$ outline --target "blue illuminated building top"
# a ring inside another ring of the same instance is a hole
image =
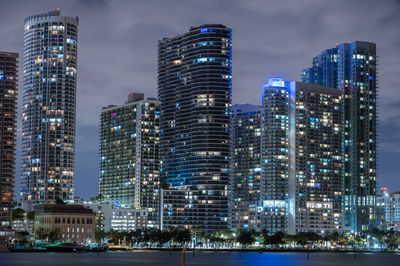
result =
[[[285,82],[282,78],[276,77],[272,77],[274,78],[269,78],[267,83],[263,85],[265,86],[263,87],[287,87],[285,86]]]
[[[268,78],[266,83],[263,84],[262,89],[262,98],[264,102],[264,93],[267,88],[285,88],[289,93],[290,89],[290,82],[286,81],[282,78],[278,77],[271,77],[273,78]],[[294,89],[293,92],[291,93],[294,93]]]

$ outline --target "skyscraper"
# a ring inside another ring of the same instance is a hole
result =
[[[263,205],[275,205],[280,208],[285,201],[287,205],[287,223],[280,222],[270,226],[270,231],[287,231],[292,234],[304,231],[325,232],[342,231],[342,150],[341,133],[342,117],[341,94],[338,90],[314,84],[308,84],[296,82],[287,82],[278,78],[271,78],[263,87],[262,153],[263,168],[261,183],[262,196],[265,200]]]
[[[231,191],[233,200],[238,203],[243,202],[257,204],[260,202],[261,157],[261,123],[262,107],[260,106],[247,104],[233,105],[232,112],[232,144],[232,162],[231,169],[233,186]]]
[[[22,151],[21,179],[22,199],[29,200],[34,203],[49,203],[54,202],[58,199],[73,200],[74,190],[75,131],[76,108],[77,48],[78,18],[60,16],[60,9],[46,13],[30,16],[24,20],[24,64],[23,97]]]
[[[159,101],[153,98],[144,99],[144,95],[136,93],[129,93],[128,100],[123,106],[109,106],[104,108],[101,114],[100,137],[100,160],[99,193],[107,200],[111,200],[116,208],[124,208],[147,209],[149,217],[149,226],[154,226],[158,225],[159,204],[159,169],[160,165],[159,148],[159,141],[160,105]]]
[[[7,236],[5,229],[11,226],[12,205],[14,194],[15,162],[16,138],[16,110],[17,106],[18,80],[18,54],[5,52],[0,52],[0,243],[3,242],[3,238]]]
[[[377,117],[376,108],[377,84],[376,43],[356,41],[350,44],[346,43],[338,45],[334,48],[326,50],[320,55],[314,58],[312,66],[304,70],[302,78],[304,82],[329,86],[341,90],[343,95],[342,102],[344,108],[343,119],[343,149],[344,209],[344,229],[357,231],[370,229],[375,226],[376,184],[377,173],[376,162],[376,143]]]
[[[238,208],[247,208],[249,205],[260,204],[261,200],[261,192],[260,188],[261,174],[261,124],[262,106],[247,104],[239,104],[232,107],[231,136],[231,168],[230,201],[232,214],[236,213]],[[242,223],[246,225],[247,221],[240,219],[240,215],[231,215],[231,226],[235,228],[240,228]]]
[[[160,140],[161,160],[161,178],[170,189],[191,189],[197,198],[194,203],[186,204],[189,213],[182,215],[182,223],[178,223],[180,227],[199,227],[209,231],[226,228],[228,220],[228,191],[230,147],[230,115],[232,82],[231,61],[232,54],[231,29],[222,25],[208,24],[197,27],[193,27],[185,34],[160,40],[158,48],[158,93],[161,104],[161,136]],[[168,202],[164,201],[164,205],[168,206]]]

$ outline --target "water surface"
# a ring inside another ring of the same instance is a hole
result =
[[[307,265],[324,266],[338,266],[355,265],[370,266],[374,265],[383,266],[400,265],[400,254],[384,253],[358,253],[354,259],[353,253],[311,253],[308,261],[306,253],[273,252],[263,253],[258,253],[197,251],[194,257],[192,251],[186,252],[186,266],[195,265],[225,265],[230,266],[249,265],[264,265],[303,266]],[[130,251],[107,251],[109,252],[96,254],[97,253],[0,253],[0,266],[17,265],[58,266],[102,265],[114,266],[121,265],[155,265],[172,266],[181,265],[182,259],[181,252],[172,252],[171,255],[166,251],[138,251],[134,252]]]

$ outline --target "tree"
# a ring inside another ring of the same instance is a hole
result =
[[[171,235],[169,231],[165,230],[161,231],[160,230],[159,240],[158,238],[159,246],[161,247],[166,243],[170,241],[171,239]]]
[[[77,204],[78,204],[80,200],[84,200],[83,199],[77,196],[75,196],[74,199],[74,203]]]
[[[58,232],[52,230],[52,232],[51,230],[48,234],[48,238],[50,243],[54,243],[58,241],[59,240],[59,236]]]
[[[41,227],[38,227],[35,231],[35,235],[36,239],[38,239],[42,240],[48,237],[49,233],[49,230],[45,228]]]
[[[212,242],[219,243],[226,243],[233,242],[234,240],[233,234],[234,232],[230,230],[219,229],[221,230],[214,231],[210,238],[211,243]]]
[[[180,242],[182,246],[187,242],[189,242],[192,238],[191,239],[191,234],[190,230],[186,229],[182,230],[179,230],[176,236],[176,240],[179,244]]]
[[[144,241],[144,237],[143,236],[144,234],[142,230],[140,229],[135,230],[137,231],[133,231],[129,232],[128,236],[134,243],[139,245],[140,244]]]
[[[377,229],[379,228],[376,228],[376,227],[372,229],[369,233],[371,236],[372,237],[376,239],[379,243],[382,243],[382,241],[385,235],[385,231]]]
[[[268,230],[264,229],[263,228],[260,234],[261,238],[262,238],[262,242],[264,246],[264,247],[269,244],[269,241],[270,237],[268,233],[269,233]]]
[[[225,239],[217,235],[212,235],[210,238],[210,242],[216,243],[220,244],[225,242]]]
[[[389,250],[393,250],[397,248],[399,244],[398,236],[396,231],[395,233],[393,229],[388,232],[387,233],[383,238],[383,242]]]
[[[109,235],[110,233],[110,238],[109,242],[111,241],[113,243],[118,243],[121,238],[121,234],[118,231],[114,230],[110,230]]]
[[[265,245],[269,245],[277,247],[277,246],[285,243],[284,239],[284,233],[280,231],[278,233],[277,231],[274,235],[270,236],[267,234],[263,234],[263,244]]]
[[[178,236],[179,231],[174,227],[170,227],[168,230],[170,234],[171,238],[171,241],[174,242],[178,242],[177,238]]]
[[[337,232],[332,232],[331,234],[327,235],[327,239],[325,240],[329,241],[338,242],[340,238],[340,234]]]
[[[28,212],[27,216],[28,220],[34,220],[35,218],[35,212],[31,211],[33,212]]]
[[[236,239],[242,246],[244,248],[248,247],[247,246],[252,244],[255,240],[254,235],[254,231],[251,231],[241,230]]]
[[[170,241],[171,237],[170,236],[169,231],[162,231],[158,229],[152,229],[147,232],[150,243],[150,247],[151,247],[153,243],[158,243],[158,246],[161,247],[167,242]]]
[[[304,246],[308,244],[312,244],[318,241],[322,240],[322,237],[318,234],[314,232],[300,232],[296,234],[297,243],[302,245]]]
[[[20,232],[16,232],[16,236],[18,240],[19,245],[25,245],[29,242],[28,241],[29,232],[25,231],[18,231]]]
[[[66,204],[62,199],[58,198],[58,200],[57,198],[55,203],[58,204]]]
[[[284,233],[280,231],[277,232],[273,235],[270,237],[270,244],[274,246],[277,246],[285,243],[283,237],[284,239]]]
[[[192,229],[192,235],[195,236],[196,240],[196,245],[199,244],[201,245],[204,242],[209,238],[209,235],[205,233],[203,229],[199,228],[196,228]]]
[[[295,235],[289,234],[285,234],[285,243],[289,244],[293,244],[297,245],[298,244],[297,240],[297,236]]]
[[[103,201],[103,196],[104,195],[100,194],[95,197],[91,197],[90,200],[90,201],[95,202],[99,202]]]
[[[158,229],[151,229],[147,230],[147,229],[143,231],[143,240],[150,248],[153,244],[153,243],[158,241]]]
[[[100,243],[104,241],[103,240],[106,236],[107,235],[104,230],[100,229],[96,229],[95,232],[95,238],[96,242]]]
[[[23,209],[19,208],[15,209],[13,209],[12,212],[12,218],[13,222],[15,220],[22,220],[25,216],[25,211]]]

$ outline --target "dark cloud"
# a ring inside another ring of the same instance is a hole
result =
[[[43,1],[9,1],[0,8],[0,50],[20,52],[20,61],[23,61],[23,19],[27,16],[60,7],[63,15],[80,17],[78,53],[77,126],[76,171],[76,194],[87,197],[97,194],[99,116],[102,106],[124,103],[128,91],[142,91],[148,96],[157,96],[157,39],[186,32],[190,26],[208,23],[221,23],[233,28],[233,102],[261,104],[261,85],[268,76],[281,76],[289,80],[299,79],[302,68],[309,66],[314,56],[338,43],[360,40],[376,42],[379,56],[379,140],[381,144],[379,151],[379,183],[400,190],[400,180],[397,176],[397,170],[394,166],[399,159],[400,136],[400,98],[398,77],[400,73],[400,35],[398,29],[400,25],[400,1],[356,0],[351,1],[341,0],[332,1],[310,0],[275,1],[255,0],[244,1],[222,0],[206,0],[110,1],[78,0],[62,1],[47,0]],[[20,100],[22,100],[22,88],[20,88]]]

